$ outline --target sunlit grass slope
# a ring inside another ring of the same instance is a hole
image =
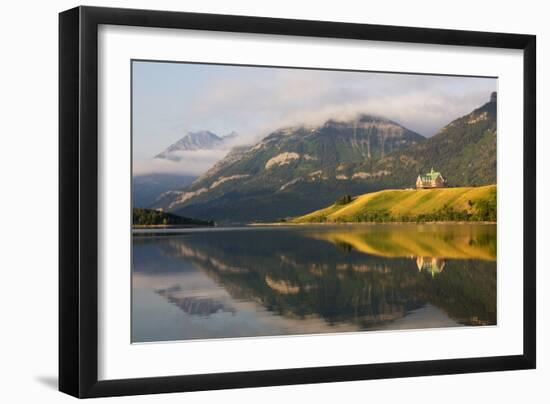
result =
[[[366,194],[355,197],[352,201],[344,205],[334,204],[328,207],[294,219],[292,223],[356,222],[415,221],[456,221],[467,220],[482,221],[487,220],[492,221],[496,220],[496,184],[478,187],[461,187],[418,190],[414,189],[400,190],[385,190]]]

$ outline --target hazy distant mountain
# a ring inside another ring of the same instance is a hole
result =
[[[229,135],[221,136],[206,130],[203,131],[190,132],[176,142],[171,145],[162,152],[154,157],[158,159],[166,159],[176,161],[181,160],[181,156],[178,152],[203,150],[226,149],[230,147],[229,142],[238,136],[236,132],[231,132]]]
[[[132,192],[132,204],[134,208],[146,208],[151,206],[161,194],[167,191],[182,188],[192,183],[197,177],[187,175],[167,174],[149,174],[133,177]]]
[[[254,146],[235,149],[191,185],[183,190],[168,192],[159,199],[158,206],[193,217],[240,222],[252,220],[269,220],[284,216],[303,213],[333,201],[336,197],[349,190],[349,184],[339,173],[342,164],[359,163],[367,159],[380,159],[395,151],[407,148],[424,141],[424,137],[390,120],[378,116],[362,115],[358,119],[346,122],[331,120],[318,127],[297,127],[280,129],[270,134]],[[365,183],[351,190],[355,193],[366,192]]]

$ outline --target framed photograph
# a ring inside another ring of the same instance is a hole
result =
[[[535,198],[536,36],[526,35],[158,11],[79,7],[59,14],[60,256],[59,389],[77,398],[479,372],[535,368],[536,360]]]

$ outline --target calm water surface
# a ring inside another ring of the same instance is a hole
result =
[[[133,234],[132,310],[132,341],[137,342],[337,332],[350,331],[492,325],[496,324],[496,226],[474,224],[388,225],[271,227],[267,228],[203,229],[179,230],[175,232]]]

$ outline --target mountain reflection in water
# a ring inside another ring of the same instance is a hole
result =
[[[354,331],[382,329],[428,328],[468,325],[496,325],[496,226],[471,224],[427,225],[332,226],[312,226],[197,230],[157,235],[133,234],[133,271],[132,338],[134,342]]]

